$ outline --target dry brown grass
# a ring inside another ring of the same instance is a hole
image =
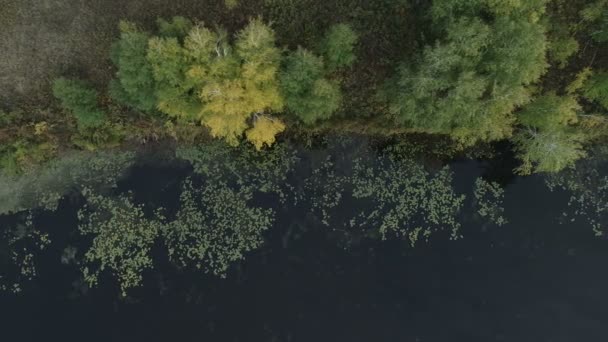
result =
[[[152,28],[157,17],[167,17],[181,15],[202,20],[212,25],[219,22],[228,27],[242,26],[248,19],[243,13],[255,13],[257,0],[243,1],[238,11],[230,11],[225,8],[224,0],[10,0],[0,0],[0,23],[3,28],[0,32],[0,107],[7,107],[27,104],[48,105],[50,98],[50,84],[53,79],[61,75],[77,76],[88,79],[101,89],[105,87],[113,73],[109,58],[110,45],[117,35],[117,23],[123,19],[133,20],[143,27]]]

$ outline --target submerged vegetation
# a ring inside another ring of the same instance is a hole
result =
[[[597,235],[604,235],[607,184],[603,149],[608,137],[608,0],[557,0],[497,1],[493,0],[373,1],[259,0],[252,5],[237,1],[219,1],[199,16],[163,18],[160,11],[143,20],[131,17],[112,24],[118,28],[112,42],[100,42],[111,65],[99,58],[89,61],[89,70],[67,68],[52,76],[46,95],[51,101],[20,101],[0,110],[0,214],[13,221],[5,229],[4,263],[20,266],[0,279],[2,289],[20,291],[22,282],[33,278],[36,253],[43,252],[54,234],[34,229],[37,217],[58,215],[64,202],[78,208],[67,213],[78,226],[71,238],[88,243],[87,250],[70,251],[90,287],[109,274],[117,279],[122,295],[145,282],[145,276],[159,261],[223,277],[235,263],[262,247],[272,231],[302,226],[320,227],[354,241],[361,238],[397,239],[411,246],[440,234],[458,240],[464,223],[479,220],[499,226],[507,225],[504,184],[483,175],[457,189],[451,161],[464,157],[509,166],[511,176],[543,175],[551,188],[569,192],[576,216],[585,217]],[[187,168],[189,175],[176,177],[171,184],[155,190],[168,196],[142,199],[119,184],[149,150],[162,151],[162,160],[176,168]]]

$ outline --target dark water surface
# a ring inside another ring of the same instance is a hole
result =
[[[470,221],[463,224],[463,239],[450,242],[446,235],[438,234],[412,248],[399,241],[363,241],[346,250],[322,228],[284,236],[293,229],[284,227],[268,234],[268,242],[261,250],[248,254],[246,260],[232,269],[225,280],[178,270],[162,264],[144,277],[144,287],[133,291],[130,298],[119,300],[113,279],[102,279],[100,288],[86,290],[80,283],[77,267],[63,265],[54,260],[40,267],[40,277],[26,293],[18,296],[2,294],[0,305],[1,341],[265,341],[354,341],[377,342],[410,341],[414,342],[477,341],[608,341],[608,242],[594,237],[590,228],[577,223],[559,224],[558,219],[567,201],[566,194],[548,192],[540,177],[514,178],[506,188],[505,207],[510,223],[500,228]],[[150,189],[172,186],[171,179],[182,177],[188,170],[149,169],[136,170],[128,182],[142,198],[160,196]],[[468,181],[484,172],[477,163],[454,164],[456,183]],[[290,212],[279,212],[278,225],[299,225],[290,221]],[[60,224],[76,224],[67,215]]]

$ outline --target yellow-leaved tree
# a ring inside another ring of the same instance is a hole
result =
[[[202,106],[199,117],[202,123],[209,127],[213,136],[225,139],[230,145],[237,145],[242,134],[249,126],[251,115],[283,110],[283,100],[280,94],[277,78],[281,55],[280,51],[275,45],[275,36],[273,31],[260,20],[255,19],[237,35],[234,47],[230,46],[225,32],[214,33],[202,27],[195,27],[185,40],[185,47],[194,62],[187,73],[191,84],[199,87],[199,95]]]
[[[283,99],[279,90],[278,74],[282,52],[275,46],[275,35],[273,30],[259,19],[254,19],[237,35],[234,44],[230,44],[228,34],[223,30],[213,31],[200,24],[184,31],[188,25],[167,24],[164,31],[175,31],[180,34],[167,34],[149,39],[147,50],[147,60],[150,65],[155,82],[156,108],[178,120],[197,121],[208,127],[214,137],[222,138],[232,145],[237,145],[246,130],[258,120],[251,120],[254,115],[261,117],[283,109]],[[267,144],[273,139],[266,137],[263,141]],[[167,30],[177,25],[180,30]],[[275,127],[274,131],[279,132],[283,130]],[[172,23],[182,23],[181,19]],[[272,130],[265,129],[267,135]]]
[[[279,119],[266,116],[256,116],[254,119],[253,127],[247,130],[246,133],[247,140],[251,142],[255,146],[257,150],[261,150],[264,145],[271,146],[276,140],[276,135],[277,135],[285,130],[285,124]]]

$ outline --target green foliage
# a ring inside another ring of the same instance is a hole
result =
[[[285,202],[290,189],[287,183],[287,177],[294,167],[297,160],[295,152],[284,144],[276,146],[271,149],[265,150],[263,154],[256,153],[254,149],[248,146],[231,147],[220,143],[210,143],[194,147],[181,147],[177,149],[176,153],[179,158],[189,161],[192,165],[195,172],[214,183],[222,183],[235,184],[240,190],[246,193],[260,192],[278,195],[282,202]]]
[[[582,89],[586,82],[593,74],[591,68],[584,68],[583,70],[578,73],[577,74],[574,80],[566,87],[566,91],[568,95],[572,95],[577,93],[578,91]]]
[[[555,38],[548,47],[551,58],[559,64],[557,65],[561,68],[565,67],[569,58],[577,53],[579,49],[579,44],[577,40],[573,37],[569,36],[561,36]]]
[[[573,129],[565,128],[545,131],[532,128],[528,128],[519,131],[512,139],[516,144],[517,157],[522,160],[522,165],[516,170],[521,174],[540,173],[545,172],[549,173],[558,172],[571,165],[577,160],[585,156],[583,145],[585,138],[583,134]]]
[[[321,46],[321,50],[326,62],[327,66],[330,71],[345,67],[350,67],[356,59],[354,49],[358,39],[358,36],[348,24],[337,24],[330,27]]]
[[[191,181],[187,180],[184,184],[180,199],[181,206],[176,216],[175,220],[163,227],[163,235],[168,248],[170,259],[183,267],[192,266],[210,273],[221,276],[225,276],[227,270],[232,263],[243,259],[246,253],[260,247],[264,241],[262,233],[272,225],[274,213],[271,209],[252,207],[247,203],[251,201],[252,194],[246,192],[233,190],[224,183],[216,182],[207,183],[201,188],[195,188]]]
[[[98,127],[84,130],[80,130],[71,137],[71,142],[76,146],[84,150],[93,151],[104,148],[106,149],[119,147],[128,133],[123,125],[117,122],[108,122]]]
[[[572,96],[559,97],[551,92],[539,97],[523,109],[519,116],[519,121],[526,126],[513,137],[518,155],[523,163],[518,169],[518,173],[527,174],[534,172],[557,172],[571,165],[580,158],[584,157],[583,142],[587,139],[581,131],[572,125],[578,122],[577,115],[581,108],[576,99]]]
[[[510,16],[525,16],[525,19],[533,21],[538,20],[538,18],[545,10],[545,6],[549,0],[454,0],[438,0],[433,2],[431,13],[436,22],[443,20],[452,21],[456,15],[468,15],[479,14],[479,11],[486,11],[493,15]]]
[[[115,186],[117,181],[134,162],[135,153],[109,151],[107,152],[87,153],[83,152],[71,153],[49,162],[42,167],[30,170],[20,175],[11,175],[4,173],[0,173],[0,215],[19,212],[27,209],[42,208],[49,210],[56,209],[60,199],[73,190],[79,190],[85,187],[96,189],[106,188]]]
[[[285,67],[281,75],[281,85],[287,108],[296,114],[300,120],[307,124],[312,124],[320,120],[326,119],[330,118],[339,107],[342,100],[342,96],[338,84],[333,81],[323,78],[325,72],[324,67],[323,60],[305,49],[300,48],[292,53],[286,58]]]
[[[435,1],[431,9],[435,24],[442,29],[444,37],[432,45],[428,46],[411,61],[401,66],[396,79],[387,92],[391,103],[390,109],[397,122],[422,132],[448,134],[467,143],[473,143],[480,140],[497,140],[510,136],[513,122],[512,112],[529,100],[528,86],[539,79],[546,69],[545,53],[547,44],[543,27],[536,21],[545,1],[532,1],[528,4],[520,1],[499,2],[489,1]],[[494,14],[488,17],[486,11]]]
[[[577,123],[577,113],[582,109],[575,98],[571,96],[566,96],[560,97],[553,93],[549,93],[539,97],[529,104],[518,114],[519,120],[523,125],[545,130],[551,130],[572,124]]]
[[[451,186],[452,174],[447,167],[436,173],[430,173],[410,159],[399,156],[396,150],[385,152],[388,154],[367,161],[362,159],[354,160],[350,169],[342,170],[337,168],[337,163],[329,159],[316,171],[307,185],[307,190],[314,198],[312,205],[315,212],[320,212],[323,223],[336,230],[351,230],[355,228],[376,230],[384,239],[391,235],[407,238],[413,246],[421,238],[427,239],[433,232],[445,228],[451,230],[451,238],[458,238],[460,224],[456,221],[456,216],[462,207],[465,196],[456,194]],[[357,214],[351,217],[343,217],[344,212]],[[333,218],[332,213],[341,213],[339,217]]]
[[[474,192],[474,196],[478,214],[483,218],[488,220],[496,225],[501,226],[508,222],[504,215],[504,209],[503,205],[504,195],[504,190],[498,183],[485,181],[483,178],[479,178],[475,181]]]
[[[18,123],[20,120],[24,115],[24,113],[20,110],[6,111],[0,110],[0,128],[10,127],[9,126],[14,123]]]
[[[63,78],[59,78],[54,81],[53,88],[53,94],[61,103],[62,107],[71,112],[77,120],[79,128],[85,129],[98,127],[104,123],[106,119],[106,114],[98,108],[97,99],[98,95],[96,91],[80,80],[70,80]]]
[[[602,43],[608,41],[608,1],[604,0],[597,0],[587,4],[585,8],[580,13],[583,20],[587,22],[590,26],[590,36],[597,42]]]
[[[157,101],[157,106],[159,110],[169,115],[180,119],[191,120],[197,118],[202,108],[195,93],[194,85],[186,79],[186,74],[189,69],[190,57],[188,51],[181,46],[177,38],[164,38],[154,37],[149,40],[149,48],[147,54],[147,60],[151,66],[155,84],[155,94]]]
[[[227,9],[231,10],[234,9],[239,6],[239,0],[224,0],[224,3]]]
[[[578,113],[582,110],[576,99],[572,95],[560,97],[552,93],[548,93],[537,98],[519,113],[519,121],[526,126],[513,137],[519,157],[524,163],[517,170],[524,175],[534,172],[557,172],[571,165],[577,160],[585,156],[583,147],[586,137],[580,129],[574,126],[578,121]]]
[[[118,278],[122,295],[125,296],[127,289],[141,285],[142,279],[142,272],[153,267],[150,251],[160,231],[162,224],[159,217],[147,219],[142,206],[134,204],[128,197],[122,196],[114,198],[106,197],[95,194],[89,189],[84,189],[83,194],[87,199],[87,203],[78,213],[78,218],[80,222],[79,229],[82,234],[94,236],[91,248],[86,252],[84,259],[87,265],[83,267],[84,280],[91,286],[97,285],[99,276],[104,271],[111,271]]]
[[[180,16],[175,16],[169,21],[162,18],[157,18],[157,23],[158,29],[160,36],[164,37],[168,37],[182,39],[189,33],[193,26],[193,23],[188,19],[184,17]]]
[[[6,145],[0,145],[0,171],[8,175],[14,175],[22,173],[35,168],[54,157],[56,153],[57,146],[52,142],[44,141],[40,142],[29,139],[21,138],[16,141]]]
[[[547,15],[544,20],[544,23],[547,28],[547,34],[549,42],[548,47],[548,53],[551,61],[556,64],[558,68],[562,69],[567,65],[570,58],[576,54],[579,50],[580,31],[581,27],[578,12],[582,3],[578,1],[558,0],[551,0],[547,7]]]
[[[588,79],[583,88],[582,92],[584,97],[601,105],[604,109],[608,110],[608,72],[605,71],[601,71],[596,73]]]
[[[156,106],[155,90],[152,69],[146,58],[149,35],[141,31],[133,24],[125,21],[120,22],[120,39],[113,45],[112,54],[112,60],[118,70],[116,74],[117,79],[110,84],[110,94],[114,100],[118,102],[146,112],[153,110]]]

